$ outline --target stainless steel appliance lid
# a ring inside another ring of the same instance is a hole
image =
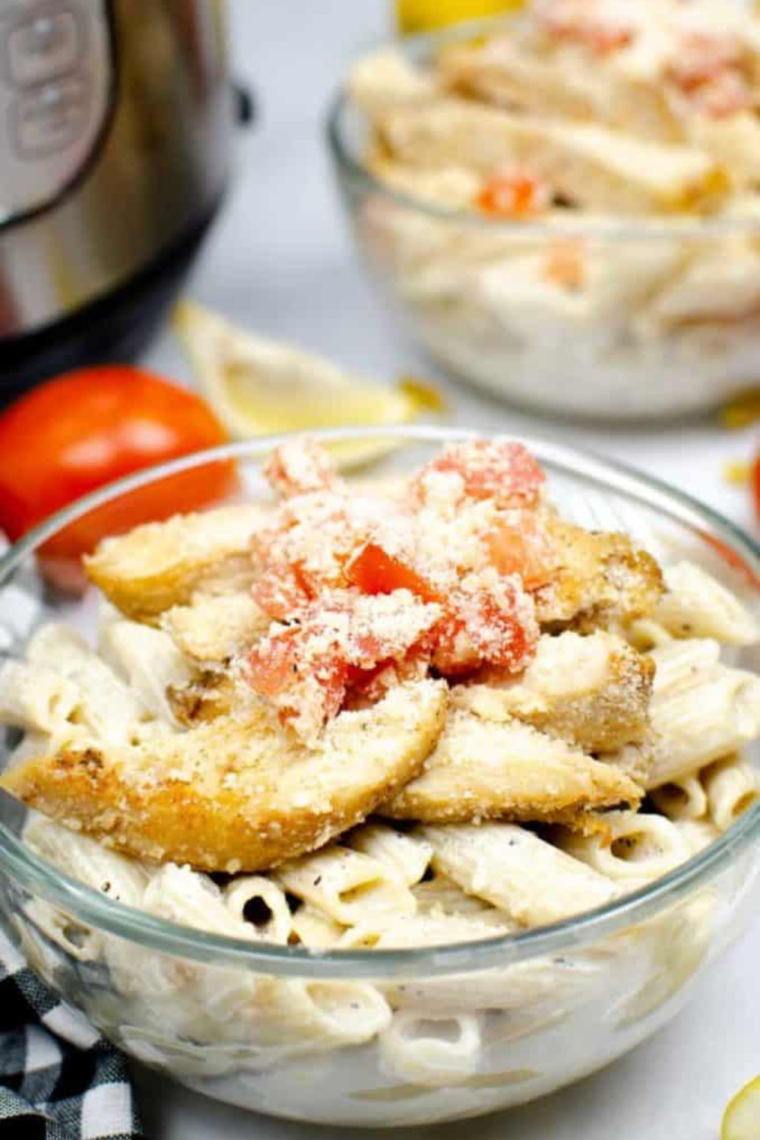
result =
[[[14,223],[52,205],[82,174],[96,151],[108,121],[114,98],[115,75],[110,5],[104,0],[66,0],[62,3],[20,3],[16,0],[0,0],[0,226]]]
[[[76,313],[131,280],[208,215],[226,183],[230,163],[234,118],[234,93],[228,69],[223,2],[215,0],[0,0],[0,93],[6,107],[30,107],[26,139],[35,177],[29,180],[18,155],[17,140],[0,113],[0,188],[0,204],[9,220],[0,225],[0,358],[4,341],[24,337]],[[46,90],[53,112],[34,116],[29,96],[39,99]],[[17,54],[9,61],[9,42]]]

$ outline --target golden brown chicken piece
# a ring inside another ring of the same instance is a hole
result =
[[[446,686],[442,682],[422,681],[399,686],[369,710],[341,713],[326,727],[315,749],[306,749],[264,704],[252,701],[247,714],[219,718],[185,732],[170,733],[133,746],[111,746],[94,740],[31,757],[3,774],[0,785],[24,803],[135,858],[184,863],[205,871],[260,871],[317,848],[359,822],[418,773],[442,730],[447,702]]]
[[[451,700],[456,707],[466,708],[487,720],[505,721],[515,718],[560,738],[587,752],[611,752],[644,739],[649,727],[648,711],[655,669],[652,659],[638,652],[622,639],[601,630],[587,636],[568,631],[556,636],[544,635],[539,639],[536,656],[523,674],[516,678],[490,673],[477,683],[454,687]]]
[[[562,519],[548,508],[545,517],[545,525],[554,546],[558,567],[554,581],[536,594],[537,616],[542,626],[592,631],[616,621],[626,622],[652,613],[664,590],[662,573],[657,562],[649,553],[634,546],[629,536],[620,533],[588,531]]]
[[[141,525],[124,535],[105,540],[85,562],[87,575],[117,608],[134,620],[151,622],[170,607],[188,603],[195,592],[224,593],[252,579],[253,571],[248,553],[251,536],[266,517],[266,508],[252,503],[222,507],[206,512],[175,516],[164,522]]]
[[[407,819],[430,823],[460,823],[491,819],[538,822],[564,822],[573,824],[585,813],[623,803],[637,805],[643,790],[614,766],[594,760],[556,737],[551,737],[515,719],[502,722],[484,719],[465,709],[451,709],[444,732],[420,775],[378,809],[379,814],[395,819]]]
[[[194,661],[204,664],[223,664],[250,646],[266,633],[271,624],[271,618],[256,604],[248,589],[229,593],[213,594],[205,592],[196,593],[187,605],[174,606],[161,616],[161,626],[172,638],[180,651]]]

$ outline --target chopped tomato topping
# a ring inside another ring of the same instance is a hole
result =
[[[469,672],[485,664],[499,666],[511,672],[523,671],[533,654],[538,634],[531,600],[522,588],[519,578],[513,577],[494,582],[488,587],[458,590],[448,599],[447,614],[437,631],[433,663],[443,675],[454,676]]]
[[[327,457],[305,446],[280,449],[270,465],[268,477],[285,498],[269,526],[253,536],[252,553],[256,576],[252,590],[255,600],[275,621],[268,635],[251,650],[246,671],[250,685],[277,708],[281,717],[307,742],[343,707],[379,698],[387,688],[410,677],[421,678],[432,668],[451,678],[489,666],[510,672],[524,669],[535,649],[538,631],[531,591],[549,584],[554,573],[553,552],[537,511],[545,475],[525,447],[513,442],[476,440],[448,447],[411,480],[406,500],[370,494],[349,495],[329,467]]]
[[[435,476],[451,474],[459,477],[462,495],[477,499],[493,499],[498,506],[521,505],[536,505],[545,477],[537,461],[522,444],[509,441],[472,440],[466,443],[452,445],[445,448],[440,456],[422,468],[413,482],[414,489],[423,502],[435,488]]]
[[[273,564],[255,580],[251,588],[252,597],[259,607],[273,619],[286,620],[308,600],[309,596],[294,570],[288,564]]]
[[[742,61],[742,47],[732,36],[693,32],[683,37],[677,54],[668,65],[668,77],[686,91],[691,91],[713,80],[724,71],[740,68]]]
[[[486,535],[486,543],[491,563],[501,575],[519,574],[527,590],[532,590],[548,584],[554,578],[556,557],[544,530],[540,527],[532,512],[520,512],[517,518],[503,518],[498,520]]]
[[[297,670],[296,658],[297,650],[294,640],[297,631],[294,626],[283,630],[277,637],[269,639],[265,650],[259,650],[258,646],[251,652],[248,662],[248,680],[252,687],[262,695],[271,698],[275,697],[285,689],[292,680]]]
[[[328,453],[312,440],[307,437],[297,437],[278,447],[263,468],[263,472],[271,486],[281,497],[288,497],[317,491],[337,488],[341,483]]]
[[[752,107],[752,93],[743,70],[743,53],[741,44],[729,35],[691,33],[684,37],[677,56],[672,59],[666,71],[667,78],[700,109],[716,118],[727,116]]]
[[[254,597],[266,612],[275,618],[286,618],[299,603],[315,597],[323,590],[347,585],[345,568],[347,563],[365,538],[363,520],[352,517],[350,500],[344,495],[328,491],[295,496],[282,505],[272,526],[255,533],[252,540],[253,559],[259,574],[254,587]]]
[[[297,614],[297,624],[274,630],[253,648],[248,658],[248,679],[253,688],[273,701],[287,720],[300,721],[305,736],[311,735],[339,710],[351,682],[356,683],[362,673],[374,671],[378,665],[402,660],[441,619],[441,607],[421,602],[404,589],[389,595],[367,596],[353,590],[335,590],[308,604]]]
[[[635,28],[598,11],[598,6],[588,0],[543,0],[538,9],[538,16],[547,34],[557,40],[575,43],[587,48],[596,55],[603,56],[627,47],[634,41]]]
[[[499,174],[487,181],[477,195],[475,204],[483,213],[504,218],[521,219],[541,213],[548,207],[550,200],[549,190],[534,178],[527,175],[516,172]]]
[[[348,567],[347,574],[349,582],[367,595],[387,594],[400,589],[405,589],[425,601],[441,601],[439,594],[425,578],[398,558],[389,554],[375,543],[368,543],[353,560]]]

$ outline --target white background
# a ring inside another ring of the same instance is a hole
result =
[[[385,380],[407,371],[442,379],[384,317],[363,278],[341,216],[323,140],[324,107],[354,50],[386,33],[392,0],[264,0],[230,0],[231,42],[236,75],[255,85],[260,114],[254,129],[239,141],[235,174],[228,199],[189,284],[188,293],[241,323],[327,354],[346,366]],[[760,1071],[760,926],[699,985],[689,1008],[657,1037],[600,1075],[524,1109],[470,1123],[395,1133],[402,1139],[468,1136],[489,1140],[717,1140],[722,1109],[737,1087]],[[721,466],[731,458],[745,459],[759,439],[749,431],[729,435],[710,421],[699,425],[628,430],[582,429],[518,414],[468,390],[445,384],[458,422],[471,426],[553,436],[596,449],[679,485],[749,527],[752,523],[746,491],[728,486],[721,477]],[[297,1140],[350,1134],[251,1116],[188,1093],[149,1073],[140,1073],[139,1085],[151,1135],[160,1140],[206,1140],[211,1137]],[[152,351],[147,362],[171,376],[188,376],[169,336]]]

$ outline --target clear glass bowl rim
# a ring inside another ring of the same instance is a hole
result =
[[[704,851],[663,878],[615,902],[546,927],[479,942],[405,950],[316,952],[297,947],[264,945],[204,932],[150,915],[110,899],[65,874],[27,848],[5,825],[0,824],[0,874],[63,910],[74,919],[154,950],[203,962],[280,975],[316,978],[434,976],[500,967],[581,946],[653,916],[693,890],[710,882],[760,837],[760,804],[754,806]],[[741,557],[751,574],[760,582],[760,545],[727,519],[682,492],[619,463],[554,442],[500,432],[493,437],[521,439],[550,471],[583,478],[717,539]],[[43,542],[88,511],[157,480],[221,459],[258,460],[293,434],[264,436],[195,453],[122,479],[87,496],[54,515],[23,537],[0,558],[0,589]],[[342,428],[310,433],[324,442],[375,439],[441,444],[481,437],[484,433],[471,429],[425,425],[396,427]]]
[[[615,241],[717,239],[741,235],[751,236],[760,233],[760,218],[690,218],[676,214],[666,217],[644,216],[617,221],[612,214],[608,219],[597,215],[590,221],[579,212],[577,216],[547,221],[512,221],[480,215],[473,210],[454,209],[426,201],[392,187],[376,177],[353,150],[345,134],[344,117],[346,110],[353,105],[345,86],[341,85],[328,102],[325,117],[325,132],[328,148],[342,182],[353,184],[410,211],[415,211],[427,217],[485,231],[498,231],[501,238],[508,234],[518,242],[543,238],[571,237]],[[506,14],[458,23],[454,26],[427,33],[379,41],[365,47],[360,54],[385,47],[393,47],[409,58],[422,57],[445,44],[478,36],[518,19],[520,14]]]

